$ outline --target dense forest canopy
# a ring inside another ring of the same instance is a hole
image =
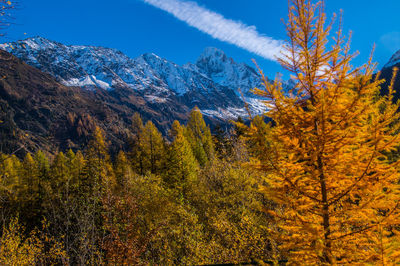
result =
[[[249,261],[256,258],[267,261],[274,258],[273,245],[269,240],[268,215],[260,210],[271,204],[258,190],[259,175],[241,166],[249,156],[241,138],[237,134],[212,136],[198,109],[193,109],[187,127],[175,121],[170,131],[172,142],[167,142],[151,121],[143,123],[139,114],[135,114],[132,120],[132,130],[133,136],[131,150],[127,153],[120,151],[113,162],[109,157],[107,144],[100,129],[96,129],[86,150],[61,152],[50,158],[40,151],[34,154],[29,153],[22,159],[7,155],[1,156],[1,221],[4,227],[1,242],[0,259],[7,264],[59,264],[99,264],[103,263],[130,264],[192,264],[227,263]]]

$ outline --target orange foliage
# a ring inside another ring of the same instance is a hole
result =
[[[284,92],[278,79],[271,85],[263,75],[265,90],[255,89],[256,94],[269,98],[267,105],[269,109],[267,115],[276,123],[266,140],[270,145],[264,145],[263,156],[254,159],[254,165],[268,174],[264,191],[282,207],[271,212],[279,226],[277,240],[290,259],[291,263],[315,264],[378,263],[394,263],[400,254],[394,250],[398,237],[396,225],[400,224],[398,207],[400,198],[398,182],[400,177],[399,170],[399,161],[391,162],[386,156],[399,145],[398,104],[394,104],[392,85],[387,96],[380,96],[380,85],[384,81],[373,78],[374,65],[370,63],[355,69],[349,64],[354,55],[350,54],[349,42],[345,42],[340,26],[331,43],[328,39],[332,25],[325,26],[326,17],[323,11],[323,1],[314,5],[305,0],[292,0],[287,25],[289,40],[279,61],[291,74],[297,86],[289,93]],[[251,127],[251,132],[256,135],[258,127]]]
[[[105,211],[103,215],[104,227],[108,234],[103,242],[102,247],[105,251],[108,263],[120,265],[135,265],[142,264],[141,256],[146,250],[150,234],[141,234],[137,220],[137,205],[134,197],[128,194],[122,196],[108,195],[103,200]]]

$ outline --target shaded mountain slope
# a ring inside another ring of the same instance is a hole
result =
[[[23,143],[26,151],[34,151],[39,148],[49,151],[55,151],[58,147],[62,150],[69,148],[82,148],[90,137],[95,125],[99,125],[104,130],[114,149],[126,145],[129,133],[130,119],[135,111],[140,112],[145,120],[151,120],[165,133],[173,119],[186,120],[189,110],[186,106],[165,104],[150,104],[144,98],[133,91],[123,87],[116,87],[111,91],[99,89],[87,90],[77,87],[67,87],[59,83],[50,75],[28,65],[9,53],[0,50],[0,125],[1,151],[9,153],[19,149]]]

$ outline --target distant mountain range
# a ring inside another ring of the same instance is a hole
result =
[[[181,66],[150,53],[133,59],[114,49],[90,46],[69,46],[40,37],[9,43],[0,44],[0,75],[5,78],[0,80],[0,136],[4,140],[0,149],[6,153],[17,149],[23,135],[28,149],[32,151],[39,148],[48,150],[72,148],[82,148],[87,141],[95,124],[101,126],[116,149],[127,143],[129,133],[130,119],[134,112],[139,112],[145,120],[151,120],[165,135],[175,119],[185,123],[191,108],[198,106],[211,126],[218,124],[228,124],[230,119],[247,116],[242,94],[253,114],[260,114],[266,111],[261,99],[249,92],[252,88],[261,86],[260,77],[252,67],[242,63],[237,63],[222,51],[215,48],[206,48],[194,64],[190,63]]]
[[[112,90],[116,88],[123,88],[130,89],[141,96],[148,104],[155,104],[178,105],[190,109],[197,105],[204,114],[212,118],[225,120],[247,115],[239,89],[241,90],[252,111],[256,114],[262,113],[265,109],[265,105],[249,91],[253,88],[261,86],[259,74],[253,68],[243,63],[237,63],[222,51],[215,48],[206,48],[195,64],[189,63],[181,66],[160,57],[152,53],[144,54],[134,59],[130,58],[118,50],[101,47],[73,45],[69,46],[40,37],[36,37],[20,41],[0,45],[0,49],[6,50],[32,66],[55,77],[57,81],[66,86],[76,86],[91,90],[98,88],[106,90]]]
[[[266,108],[261,99],[251,93],[251,89],[262,86],[259,74],[251,67],[243,63],[238,63],[217,48],[206,48],[195,63],[189,63],[181,66],[160,57],[152,53],[144,54],[136,58],[130,58],[118,50],[92,46],[66,45],[40,37],[34,37],[22,41],[0,44],[0,113],[0,151],[11,152],[19,147],[23,137],[28,150],[32,151],[39,148],[47,150],[74,148],[82,148],[87,141],[95,124],[101,126],[116,149],[126,144],[129,134],[130,119],[134,112],[139,112],[145,120],[151,120],[165,135],[175,119],[185,123],[191,108],[198,106],[211,126],[228,123],[239,116],[247,117],[245,102],[249,104],[250,111],[254,114],[262,114]],[[382,70],[382,77],[387,79],[391,77],[392,67],[400,65],[400,52],[397,52]],[[291,82],[282,82],[285,87],[290,88]]]

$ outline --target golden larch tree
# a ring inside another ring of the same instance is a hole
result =
[[[374,77],[375,65],[370,62],[354,69],[349,62],[355,55],[350,53],[349,41],[343,36],[340,24],[334,38],[328,40],[332,24],[327,25],[323,2],[314,4],[306,0],[291,0],[287,28],[289,40],[284,46],[280,62],[283,67],[291,72],[296,85],[290,92],[284,91],[278,78],[273,84],[261,73],[265,89],[255,89],[256,94],[266,97],[269,110],[266,115],[274,121],[270,134],[263,139],[269,145],[258,145],[265,150],[259,153],[264,155],[253,159],[254,165],[268,173],[264,190],[279,206],[271,213],[277,221],[276,240],[290,263],[314,264],[381,263],[393,263],[398,255],[393,247],[397,241],[396,227],[399,223],[399,161],[389,161],[387,155],[399,145],[397,104],[393,103],[393,85],[386,96],[380,96],[381,79]],[[250,132],[256,135],[258,127],[251,127]]]

